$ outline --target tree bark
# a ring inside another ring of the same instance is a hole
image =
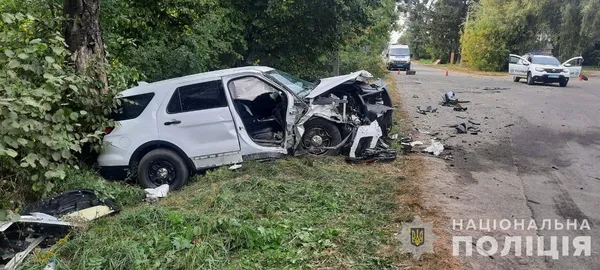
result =
[[[101,0],[65,0],[64,10],[63,11],[66,19],[65,32],[65,40],[70,50],[72,59],[76,67],[79,71],[96,79],[104,85],[99,88],[100,94],[105,93],[108,86],[107,75],[104,68],[105,56],[104,45],[102,39],[99,21]]]

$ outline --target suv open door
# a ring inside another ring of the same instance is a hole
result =
[[[570,76],[572,78],[576,78],[580,76],[581,75],[583,60],[584,62],[583,57],[579,56],[578,57],[574,57],[566,61],[562,64],[565,67],[569,70]]]
[[[522,57],[518,55],[513,54],[509,54],[509,74],[514,76],[517,77],[527,77],[528,67],[530,63],[529,61]]]

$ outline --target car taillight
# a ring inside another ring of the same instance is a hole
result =
[[[105,127],[104,133],[105,131],[105,135],[106,135],[110,134],[113,130],[115,128],[111,127],[107,127],[106,129]]]

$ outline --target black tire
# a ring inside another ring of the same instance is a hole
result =
[[[406,71],[410,71],[411,70],[411,66],[409,65],[406,69]]]
[[[520,82],[520,79],[522,78],[515,76],[513,76],[513,81],[516,82]]]
[[[304,150],[305,150],[312,155],[335,155],[339,154],[341,148],[335,149],[322,149],[322,147],[331,147],[340,144],[342,140],[340,131],[336,125],[322,118],[316,118],[305,122],[304,127],[305,131],[303,135],[301,143]]]
[[[559,84],[560,87],[566,87],[568,83],[568,81],[564,80],[566,81],[560,81]]]
[[[527,83],[528,85],[532,85],[536,83],[535,82],[533,78],[533,77],[530,72],[527,75]]]
[[[155,149],[146,154],[140,161],[137,169],[138,181],[144,188],[154,188],[159,186],[162,184],[169,184],[169,190],[178,190],[186,183],[189,177],[189,170],[183,158],[173,151],[165,149]]]

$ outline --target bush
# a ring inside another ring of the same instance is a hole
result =
[[[116,107],[113,99],[114,91],[110,87],[106,95],[99,95],[98,87],[103,87],[101,83],[87,76],[78,73],[67,62],[68,51],[63,38],[57,33],[42,30],[52,29],[52,21],[39,20],[30,15],[4,13],[0,25],[0,113],[2,120],[0,124],[0,179],[6,179],[30,186],[35,194],[42,195],[51,191],[57,182],[65,178],[67,167],[79,168],[76,155],[82,152],[83,145],[89,145],[91,149],[99,149],[104,128],[113,124],[105,117]]]

